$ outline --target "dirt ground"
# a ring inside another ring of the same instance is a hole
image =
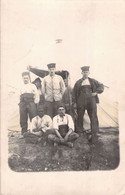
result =
[[[85,133],[81,133],[78,139],[74,143],[74,148],[69,148],[66,146],[59,145],[55,147],[51,143],[47,143],[47,145],[43,147],[43,143],[35,144],[31,144],[25,143],[25,139],[19,139],[20,135],[19,131],[9,131],[8,135],[9,139],[8,141],[9,147],[9,152],[8,163],[10,168],[15,171],[20,172],[28,172],[51,171],[77,171],[100,170],[111,170],[117,168],[119,163],[119,136],[118,129],[114,128],[107,129],[100,129],[98,136],[98,141],[94,144],[90,144],[86,138]]]

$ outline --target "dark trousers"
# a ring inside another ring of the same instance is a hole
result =
[[[33,134],[35,133],[27,132],[24,134],[25,142],[28,143],[34,143],[34,144],[38,143],[39,139],[39,137],[40,139],[41,137],[40,142],[44,142],[48,141],[48,135],[51,135],[49,134],[53,135],[57,134],[55,133],[55,129],[48,129],[50,130],[46,130],[46,132],[41,131],[43,130],[38,131],[41,133],[39,135]]]
[[[77,122],[78,129],[83,129],[83,117],[86,109],[88,114],[88,115],[90,119],[91,130],[92,134],[94,134],[98,132],[99,128],[99,124],[97,114],[97,107],[95,97],[90,97],[92,98],[88,98],[87,102],[85,104],[81,105],[77,105],[77,111],[78,115]]]
[[[45,110],[45,114],[46,114],[50,116],[52,119],[56,114],[57,116],[57,107],[60,105],[61,101],[55,101],[53,102],[45,101],[45,108],[44,106]]]
[[[31,122],[32,118],[34,118],[37,114],[37,110],[36,105],[33,101],[31,102],[20,102],[19,106],[20,110],[20,125],[22,129],[22,134],[23,134],[27,131],[28,125],[28,115],[30,119]]]
[[[61,139],[58,137],[56,136],[58,135],[51,134],[48,136],[48,140],[54,142],[58,143],[62,143]],[[72,142],[76,140],[79,136],[77,133],[73,132],[69,135],[67,142]],[[65,143],[65,142],[64,141],[64,143]]]

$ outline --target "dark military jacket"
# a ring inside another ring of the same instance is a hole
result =
[[[93,94],[95,92],[99,94],[101,94],[104,90],[104,85],[96,80],[88,77],[88,79],[90,83],[92,90]],[[75,84],[73,90],[73,103],[77,103],[78,99],[80,95],[80,88],[83,81],[83,78],[79,79]],[[96,103],[99,103],[99,99],[97,94],[95,97],[96,101]]]

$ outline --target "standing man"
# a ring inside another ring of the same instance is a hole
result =
[[[63,77],[65,85],[65,89],[62,99],[62,103],[65,105],[66,113],[71,115],[72,116],[73,116],[72,101],[72,88],[69,83],[69,73],[65,71],[66,72],[66,76],[64,77]]]
[[[62,96],[65,90],[65,87],[64,82],[61,76],[55,74],[55,70],[56,64],[54,63],[52,63],[47,65],[48,67],[49,75],[48,75],[45,77],[44,77],[42,85],[42,91],[44,95],[45,103],[45,113],[51,117],[52,118],[56,115],[57,111],[57,107],[60,103],[62,99]]]
[[[37,114],[37,106],[36,106],[39,102],[39,94],[38,94],[36,86],[30,82],[30,75],[28,71],[22,73],[22,78],[24,83],[22,87],[21,86],[20,95],[20,101],[19,105],[20,113],[20,125],[22,129],[22,136],[26,131],[27,133],[28,123],[28,116],[29,114],[30,122]]]
[[[78,132],[82,132],[83,130],[83,117],[86,109],[87,111],[90,119],[91,127],[91,133],[89,137],[89,138],[92,137],[92,140],[95,136],[96,138],[96,134],[99,130],[99,126],[97,114],[97,107],[96,103],[100,103],[99,102],[98,94],[101,94],[104,90],[104,85],[96,80],[88,77],[89,73],[89,66],[85,66],[81,67],[83,77],[76,82],[74,86],[73,93],[74,108],[77,108],[77,112],[78,116],[77,121],[77,130]]]
[[[39,105],[42,105],[44,108],[44,97],[42,92],[42,88],[41,79],[39,77],[37,78],[31,83],[35,84],[36,87],[39,95],[40,100],[39,101]]]
[[[55,135],[53,134],[48,136],[48,139],[55,143],[57,143],[65,145],[71,147],[73,147],[73,145],[72,141],[76,140],[79,136],[78,134],[74,132],[74,124],[73,120],[71,116],[65,113],[65,106],[62,104],[61,103],[58,107],[58,115],[56,115],[53,119],[53,127],[55,130]]]

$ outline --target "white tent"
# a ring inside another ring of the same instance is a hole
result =
[[[108,127],[108,128],[113,127],[118,127],[118,106],[117,102],[113,102],[108,96],[107,98],[108,92],[111,89],[106,89],[104,93],[101,95],[99,95],[100,103],[97,107],[98,109],[98,113],[99,123],[101,128]],[[8,101],[8,129],[11,130],[15,130],[20,131],[19,116],[19,107],[18,105],[19,101],[19,97],[17,92],[18,91],[11,87],[10,86],[10,91],[8,95],[9,96]],[[85,113],[84,121],[84,125],[85,129],[89,129],[90,127],[90,122],[87,113]],[[30,121],[29,123],[29,129],[30,127]]]

